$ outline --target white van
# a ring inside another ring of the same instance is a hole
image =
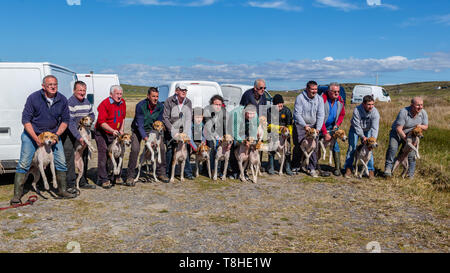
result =
[[[75,72],[61,66],[45,62],[37,63],[18,63],[0,62],[0,77],[2,98],[0,102],[0,162],[6,172],[14,172],[20,155],[21,135],[24,129],[21,121],[22,117],[22,113],[27,97],[33,92],[41,89],[42,81],[45,76],[50,75],[54,75],[58,80],[58,91],[68,98],[73,94],[73,85],[77,78]]]
[[[222,84],[221,87],[224,98],[225,106],[226,104],[226,109],[228,112],[233,110],[235,107],[239,106],[241,98],[244,92],[248,90],[253,88],[254,86],[250,85],[232,84]],[[265,92],[266,99],[267,101],[267,105],[271,106],[272,102],[272,97],[266,90]]]
[[[371,95],[373,96],[375,101],[388,102],[392,101],[387,91],[383,88],[379,86],[361,85],[356,85],[353,90],[352,95],[351,103],[360,103],[363,101],[363,97],[367,95]]]
[[[90,103],[94,105],[94,109],[96,120],[98,115],[97,108],[100,103],[106,98],[110,96],[110,87],[114,85],[120,85],[119,79],[117,74],[96,74],[90,73],[88,74],[77,74],[78,80],[85,82],[87,86],[86,97]]]
[[[188,86],[187,98],[189,98],[192,102],[192,107],[199,107],[203,108],[209,105],[209,101],[213,95],[218,95],[223,96],[221,88],[217,82],[207,81],[174,81],[169,83],[158,86],[159,96],[159,101],[163,102],[169,97],[175,95],[175,87],[177,83],[182,83]]]

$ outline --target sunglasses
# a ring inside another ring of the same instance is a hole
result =
[[[258,87],[257,90],[266,90],[266,87]]]

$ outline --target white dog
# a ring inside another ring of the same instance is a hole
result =
[[[30,174],[34,175],[33,176],[32,187],[38,194],[39,192],[37,189],[36,185],[41,175],[43,180],[45,190],[49,191],[49,186],[45,172],[46,167],[50,164],[50,168],[52,175],[52,182],[55,189],[58,187],[56,178],[54,162],[54,157],[52,149],[52,145],[58,141],[57,135],[50,132],[42,132],[38,137],[40,141],[43,145],[37,148],[34,154],[32,161],[31,166],[27,173],[25,177],[25,182]]]

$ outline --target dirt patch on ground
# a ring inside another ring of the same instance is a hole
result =
[[[365,252],[366,244],[372,241],[379,242],[383,252],[448,252],[450,248],[448,239],[449,231],[449,219],[433,215],[430,211],[412,205],[393,189],[387,192],[382,180],[366,181],[349,181],[331,178],[315,180],[299,175],[292,177],[264,176],[258,184],[244,183],[233,180],[222,182],[213,182],[203,176],[194,181],[169,183],[138,183],[136,187],[127,187],[118,184],[110,190],[100,188],[93,190],[84,190],[78,198],[71,200],[40,199],[35,205],[0,212],[0,252],[68,252],[66,245],[73,240],[81,244],[81,252],[311,252]]]

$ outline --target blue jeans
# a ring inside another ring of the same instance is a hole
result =
[[[16,170],[17,173],[27,173],[31,165],[33,157],[35,152],[38,147],[35,141],[24,131],[21,136],[21,143],[22,141],[20,157]],[[67,172],[66,162],[65,158],[64,151],[61,139],[60,139],[56,144],[52,146],[52,152],[53,150],[55,169],[58,171]]]
[[[346,155],[346,159],[344,168],[346,169],[349,168],[353,170],[353,166],[355,151],[358,144],[358,141],[359,137],[353,127],[350,127],[348,138],[349,145],[348,150]],[[374,168],[373,153],[368,163],[368,170],[370,171],[374,171]],[[372,136],[368,133],[371,131],[366,131],[368,132],[364,132],[364,136],[367,137]]]

